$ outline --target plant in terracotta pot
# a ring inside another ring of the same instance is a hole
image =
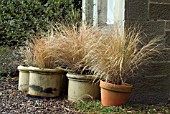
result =
[[[89,62],[90,70],[94,72],[94,74],[100,78],[101,96],[101,101],[103,106],[119,106],[126,103],[126,101],[128,97],[132,90],[132,85],[126,83],[127,79],[133,76],[137,71],[140,67],[142,65],[149,63],[152,58],[154,54],[159,54],[159,49],[161,45],[160,40],[161,42],[161,38],[154,38],[148,42],[144,42],[140,31],[136,30],[136,28],[131,28],[126,31],[124,35],[122,35],[117,27],[115,27],[110,33],[103,35],[103,38],[100,38],[97,43],[94,43],[91,47],[91,51],[86,55],[85,59]]]
[[[94,42],[95,42],[97,37],[101,37],[101,35],[99,31],[95,28],[88,26],[83,26],[77,27],[73,25],[71,26],[62,26],[61,28],[57,27],[55,27],[56,40],[53,43],[53,56],[57,57],[57,63],[60,63],[61,67],[63,67],[68,70],[67,76],[69,80],[68,89],[68,100],[75,101],[82,99],[85,99],[91,97],[94,99],[96,99],[100,98],[100,89],[97,83],[92,83],[94,79],[94,76],[88,68],[87,66],[85,69],[86,63],[83,59],[88,52],[89,46],[90,45]]]
[[[64,70],[58,69],[56,67],[56,63],[55,65],[56,58],[49,55],[53,52],[52,51],[50,48],[51,44],[50,43],[52,39],[53,36],[49,36],[45,38],[42,38],[37,36],[37,37],[32,38],[32,39],[29,43],[27,47],[26,45],[24,52],[25,50],[24,57],[25,55],[25,60],[28,64],[29,66],[28,68],[30,73],[29,76],[29,85],[28,94],[35,96],[50,97],[55,97],[59,96],[60,92],[60,88],[63,75],[66,74]]]

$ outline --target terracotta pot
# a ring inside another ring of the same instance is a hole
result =
[[[132,85],[128,84],[124,85],[118,85],[102,81],[103,80],[100,80],[101,94],[101,102],[103,106],[120,106],[126,103],[127,100],[132,90]]]
[[[100,90],[99,83],[93,83],[94,77],[93,75],[82,75],[67,73],[66,76],[67,76],[69,80],[68,89],[68,100],[73,101],[94,99],[100,99]]]
[[[19,78],[18,85],[18,89],[24,92],[27,92],[28,90],[29,84],[28,86],[29,82],[29,71],[28,67],[22,66],[18,66],[18,68],[17,68],[19,71]]]
[[[62,77],[63,75],[63,71],[59,69],[42,69],[34,67],[29,67],[30,73],[29,83],[29,87],[28,94],[34,96],[51,97],[55,97],[59,96],[61,87]]]

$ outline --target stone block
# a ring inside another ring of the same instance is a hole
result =
[[[150,9],[149,12],[149,16],[151,20],[170,20],[170,4],[158,4],[150,3],[149,8]]]
[[[164,48],[166,49],[162,50],[158,58],[154,59],[158,61],[160,60],[161,62],[162,61],[170,61],[170,48]],[[159,60],[158,60],[158,59],[159,59]]]
[[[170,29],[170,21],[166,21],[166,29]]]
[[[129,99],[129,103],[133,103],[148,104],[166,104],[168,102],[168,98],[170,98],[170,75],[165,75],[167,76],[163,76],[155,77],[156,76],[150,77],[135,77],[131,79],[131,80],[133,87],[132,94],[131,94]]]
[[[163,21],[148,21],[146,22],[142,22],[140,23],[142,27],[143,31],[146,35],[147,36],[145,37],[150,39],[151,37],[151,39],[155,37],[161,36],[165,36],[164,35],[165,22]]]
[[[138,72],[141,74],[138,74],[144,77],[147,77],[161,75],[165,75],[170,74],[170,61],[156,61],[151,63],[150,63],[147,65],[143,66],[139,69],[142,69]]]
[[[144,20],[148,20],[149,16],[148,18],[149,15],[148,14],[149,11],[148,10],[148,0],[141,0],[143,1],[139,0],[126,0],[125,5],[125,19],[128,20],[139,20],[137,21]]]
[[[159,54],[152,56],[154,58],[151,60],[156,61],[170,61],[170,48],[164,48],[160,50],[158,51],[160,51]]]
[[[163,38],[164,34],[165,22],[163,21],[133,21],[125,20],[125,26],[128,27],[135,26],[133,27],[140,26],[141,26],[141,31],[143,31],[144,35],[143,37],[147,37],[145,39],[147,40],[148,38],[148,40],[158,36],[162,36]]]
[[[167,56],[169,62],[170,60],[170,48],[167,48]]]
[[[166,31],[165,34],[166,43],[165,41],[166,44],[166,47],[170,47],[170,31]]]
[[[161,3],[170,3],[170,0],[150,0],[150,2]]]

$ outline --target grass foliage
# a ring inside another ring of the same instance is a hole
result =
[[[23,64],[28,66],[32,66],[42,68],[55,68],[56,65],[55,64],[56,58],[49,55],[52,51],[50,48],[51,37],[49,36],[46,38],[38,36],[35,37],[34,36],[27,46],[23,47],[20,49],[20,53],[23,59]]]
[[[85,58],[90,64],[90,66],[88,62],[88,65],[95,75],[99,76],[100,78],[113,83],[120,84],[124,83],[128,77],[129,77],[135,73],[135,72],[141,65],[149,63],[152,58],[155,54],[159,54],[159,48],[161,47],[161,43],[160,43],[162,39],[160,37],[156,38],[154,38],[148,42],[147,43],[142,40],[144,39],[141,34],[142,32],[138,30],[136,29],[138,28],[130,28],[126,31],[124,35],[121,34],[118,28],[119,27],[113,26],[112,32],[104,35],[102,36],[104,37],[99,38],[97,42],[92,44],[89,48],[90,50],[86,56]]]
[[[86,69],[85,67],[86,61],[83,59],[87,54],[90,51],[88,47],[93,44],[96,40],[93,39],[95,39],[102,36],[102,35],[97,28],[95,28],[88,26],[82,26],[78,27],[75,25],[69,26],[60,25],[56,25],[51,31],[51,32],[45,35],[39,36],[34,37],[28,44],[27,46],[20,48],[20,52],[24,60],[24,64],[30,66],[34,66],[42,68],[50,68],[61,67],[66,68],[72,72],[77,73],[89,73]]]
[[[159,54],[159,50],[161,38],[154,38],[148,42],[144,42],[140,31],[136,30],[136,28],[131,28],[127,31],[125,33],[123,37],[119,31],[118,27],[113,27],[111,33],[103,33],[100,28],[83,25],[78,27],[75,25],[67,26],[59,24],[54,27],[50,34],[45,37],[41,38],[37,37],[32,39],[31,43],[22,51],[27,64],[32,66],[36,66],[42,68],[49,68],[62,67],[68,69],[72,72],[82,74],[88,74],[93,73],[103,79],[110,82],[120,84],[125,82],[127,78],[133,74],[141,65],[149,63],[154,54]]]
[[[55,27],[55,41],[54,39],[52,43],[51,41],[52,52],[51,55],[57,58],[57,63],[63,67],[65,67],[71,71],[72,72],[82,74],[87,74],[91,73],[87,70],[89,70],[86,64],[86,60],[84,58],[90,50],[89,49],[90,45],[97,41],[96,39],[101,37],[102,35],[97,28],[92,27],[88,26],[82,26],[78,27],[74,25],[73,26],[69,26]]]

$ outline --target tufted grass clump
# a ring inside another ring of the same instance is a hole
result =
[[[54,39],[52,43],[51,41],[51,48],[53,48],[52,56],[57,58],[57,64],[59,64],[63,67],[67,68],[69,70],[74,73],[84,74],[88,74],[92,72],[89,71],[87,64],[86,66],[87,61],[84,58],[90,50],[89,50],[90,45],[97,41],[98,38],[102,37],[102,35],[99,29],[97,28],[85,25],[78,27],[74,25],[70,26],[55,27],[54,35],[55,33],[55,41]]]
[[[85,59],[89,62],[90,70],[93,71],[96,76],[99,76],[99,78],[109,82],[117,84],[121,84],[125,83],[125,81],[135,73],[141,65],[148,64],[150,61],[154,56],[155,55],[160,54],[159,50],[162,44],[161,41],[162,41],[162,37],[157,37],[152,39],[148,42],[144,42],[143,38],[144,39],[148,38],[142,36],[142,32],[136,28],[130,28],[124,32],[124,34],[121,33],[118,27],[114,26],[113,27],[112,32],[104,35],[100,39],[99,38],[97,43],[93,43],[89,48],[90,50],[86,56]]]

